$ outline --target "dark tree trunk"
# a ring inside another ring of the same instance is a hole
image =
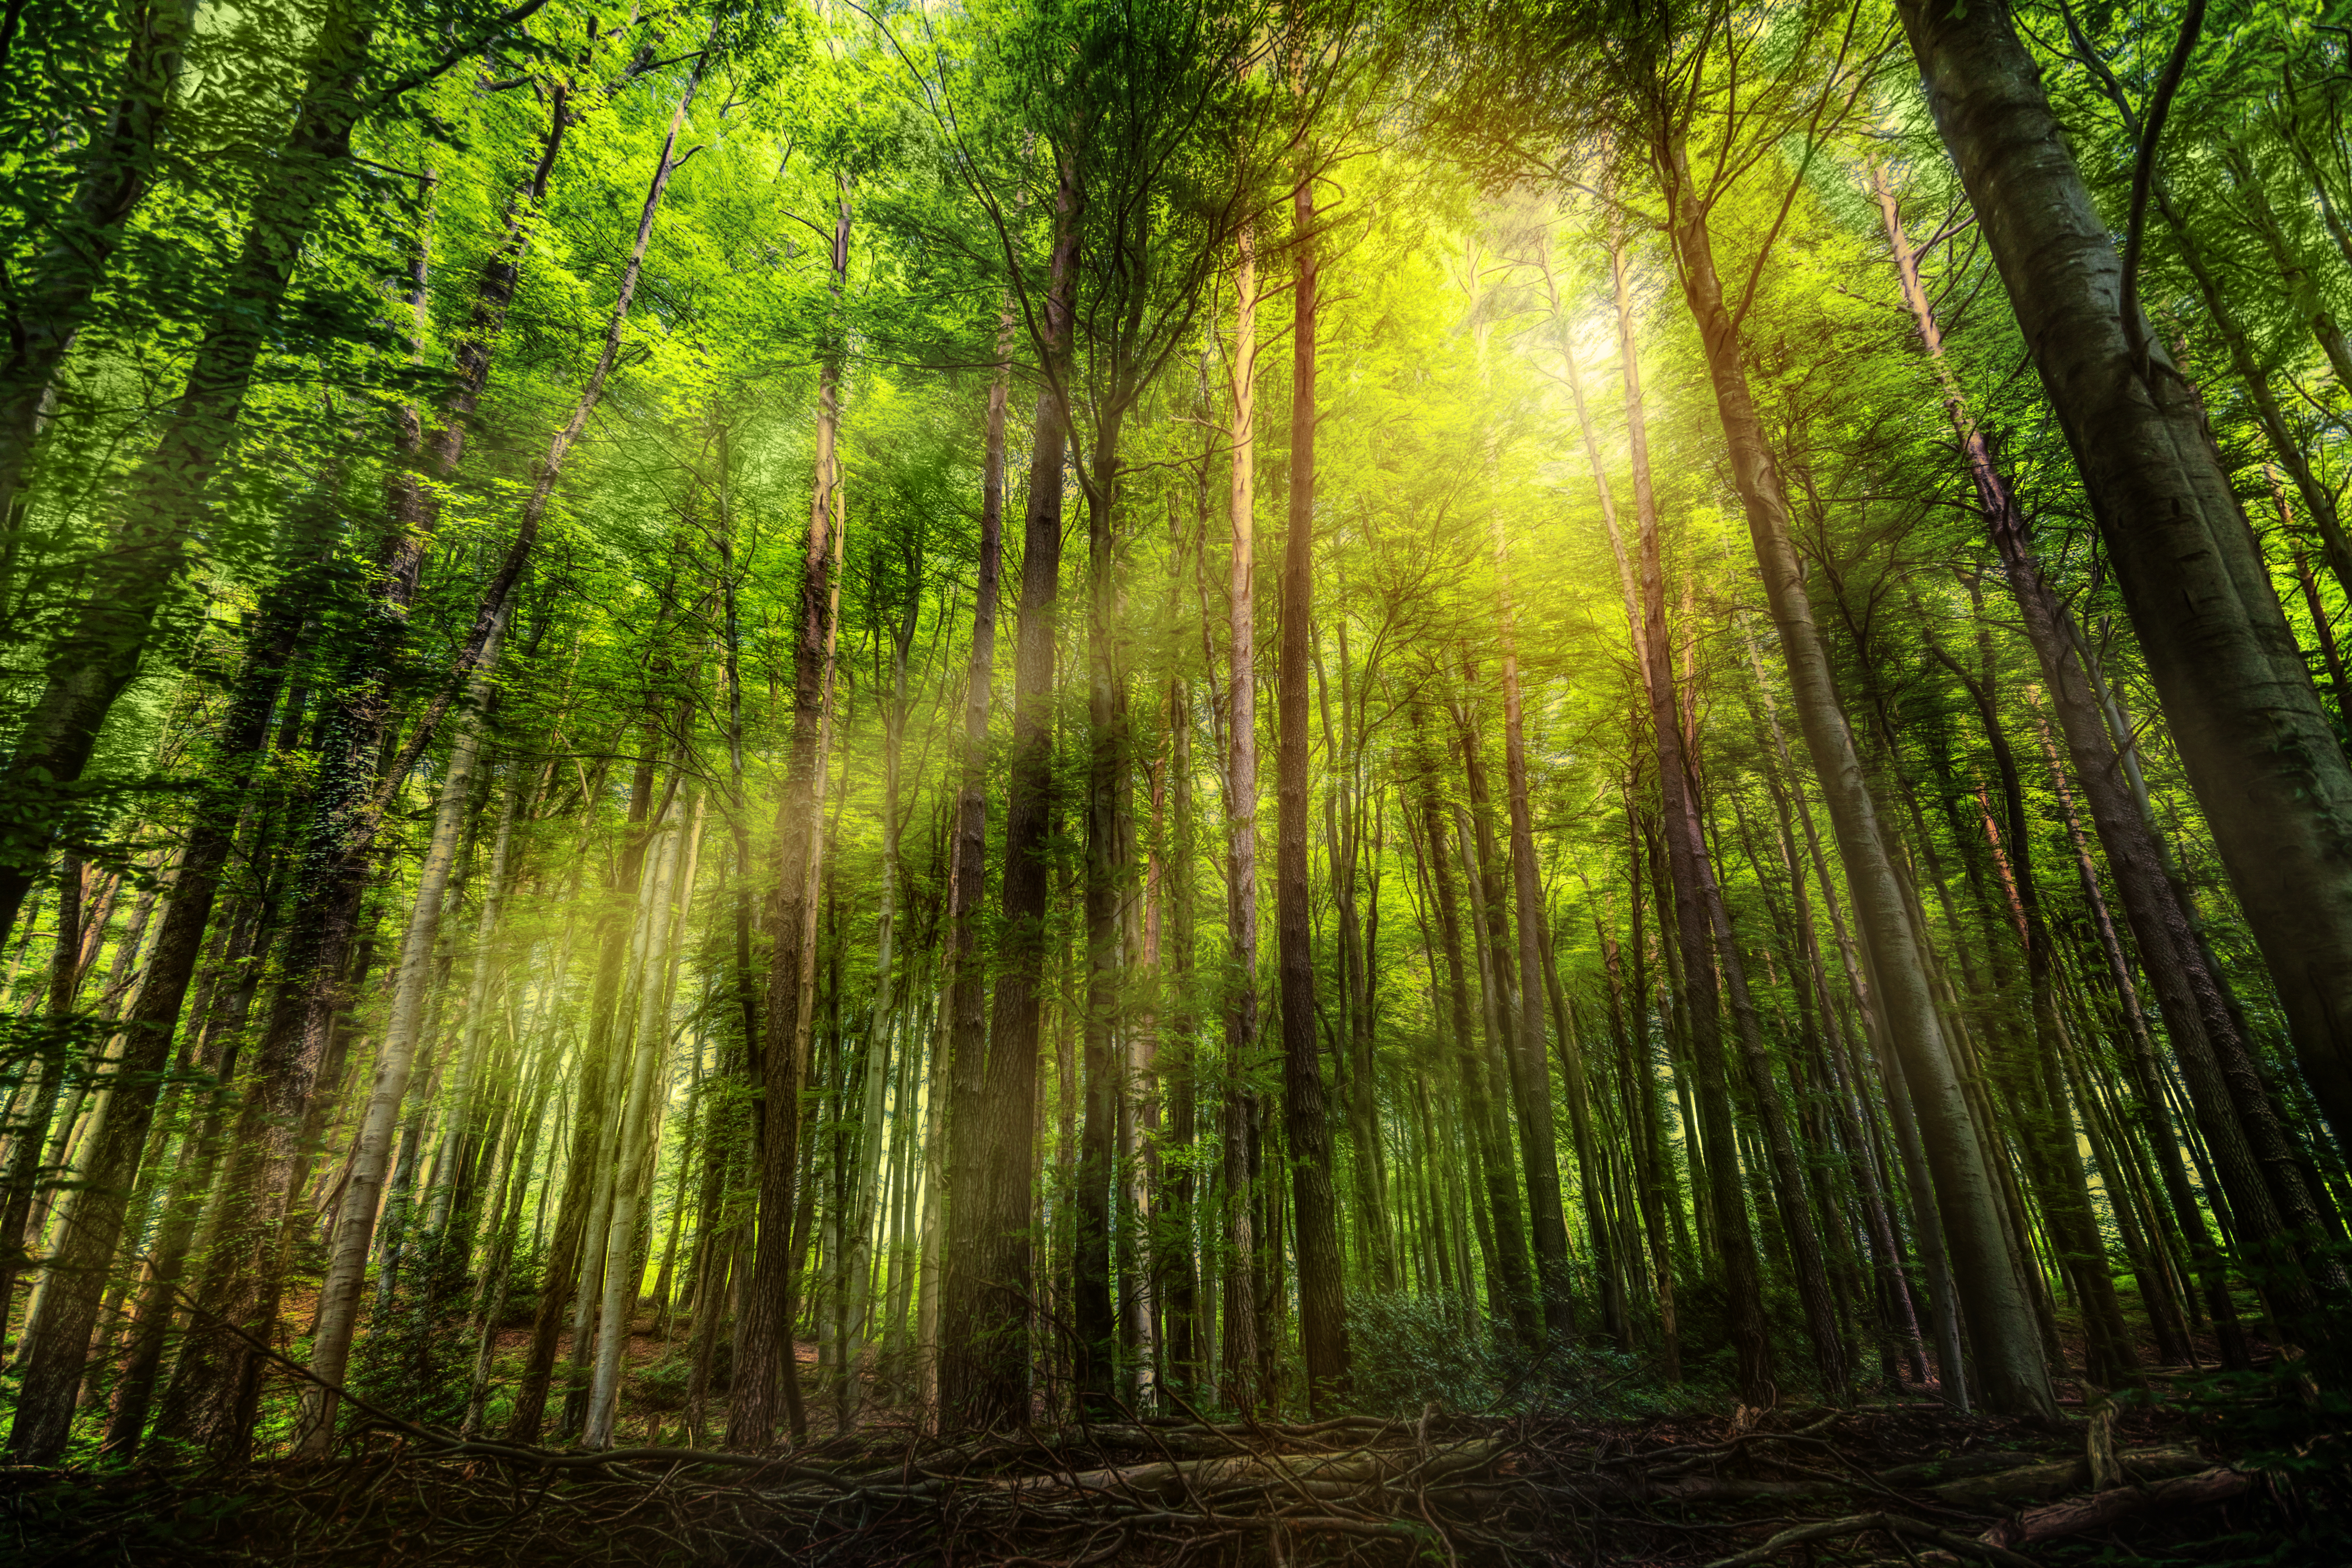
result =
[[[1009,302],[1000,317],[997,364],[987,397],[979,556],[966,689],[960,784],[956,805],[944,964],[948,990],[946,1041],[949,1104],[940,1131],[950,1146],[939,1162],[941,1220],[952,1227],[958,1194],[977,1194],[986,1180],[982,1138],[988,1047],[987,978],[979,929],[987,879],[988,760],[1003,549],[1006,435],[1013,317]],[[927,1394],[937,1400],[937,1323],[923,1352],[933,1359]],[[935,1272],[948,1260],[936,1255],[925,1260],[925,1270]]]
[[[796,1237],[794,1178],[800,1155],[803,1096],[810,1082],[808,1033],[814,1003],[811,984],[819,940],[817,896],[826,783],[824,755],[838,588],[834,571],[845,523],[836,444],[845,344],[839,321],[829,322],[819,379],[814,496],[801,576],[793,657],[793,719],[784,785],[777,814],[776,889],[770,901],[773,946],[761,1040],[761,1168],[752,1277],[737,1328],[728,1433],[729,1446],[756,1451],[770,1447],[781,1422],[798,1441],[806,1435],[793,1342],[796,1280],[803,1250]],[[845,286],[852,214],[845,175],[838,181],[829,282],[836,313]]]
[[[996,992],[977,1097],[958,1097],[977,1114],[950,1129],[955,1205],[941,1302],[941,1402],[958,1419],[978,1426],[1025,1421],[1029,1415],[1032,1173],[1050,865],[1049,844],[1055,813],[1054,690],[1064,502],[1063,471],[1070,437],[1066,407],[1051,385],[1040,394],[1035,409],[1024,526]],[[1084,194],[1073,149],[1058,156],[1054,233],[1039,351],[1050,375],[1067,376]]]
[[[1312,149],[1308,149],[1293,195],[1295,279],[1290,489],[1281,589],[1278,710],[1276,905],[1286,1138],[1291,1165],[1302,1334],[1309,1409],[1319,1417],[1348,1393],[1349,1356],[1333,1178],[1332,1138],[1317,1050],[1316,985],[1308,874],[1310,700],[1313,599],[1318,274]]]

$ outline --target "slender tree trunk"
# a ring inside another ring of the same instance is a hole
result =
[[[1348,1393],[1349,1355],[1332,1171],[1332,1140],[1318,1062],[1308,859],[1309,721],[1313,601],[1317,341],[1318,269],[1312,147],[1305,151],[1294,196],[1294,303],[1290,492],[1281,588],[1281,650],[1279,661],[1276,898],[1286,1144],[1291,1166],[1300,1293],[1301,1339],[1310,1410],[1319,1417]]]
[[[1097,426],[1085,485],[1088,544],[1087,761],[1085,807],[1084,921],[1087,980],[1082,1036],[1084,1119],[1077,1157],[1072,1265],[1074,1347],[1079,1397],[1097,1413],[1108,1414],[1117,1370],[1118,1325],[1113,1294],[1111,1228],[1118,1128],[1126,1097],[1120,1047],[1132,1023],[1126,1003],[1128,956],[1123,931],[1132,838],[1128,684],[1118,631],[1122,600],[1117,585],[1116,510],[1119,443],[1126,409],[1136,387],[1129,347],[1136,342],[1148,284],[1148,254],[1139,243],[1121,247],[1127,298],[1107,350],[1110,387],[1097,411]]]
[[[875,1220],[884,1142],[891,1043],[897,1016],[898,984],[895,966],[898,921],[900,771],[907,708],[907,665],[921,603],[920,594],[910,586],[905,615],[892,630],[891,685],[885,716],[881,906],[877,927],[876,976],[866,1030],[866,1053],[861,1079],[855,1172],[849,1183],[849,1208],[843,1226],[844,1243],[836,1273],[839,1283],[842,1376],[836,1391],[836,1429],[848,1431],[856,1426],[861,1393],[862,1349],[867,1339],[872,1260],[871,1233]],[[919,563],[909,555],[909,574],[918,574]]]
[[[1556,1340],[1576,1331],[1565,1222],[1559,1183],[1545,1018],[1545,951],[1547,943],[1540,871],[1536,862],[1507,540],[1499,512],[1495,519],[1495,548],[1501,638],[1501,679],[1505,711],[1506,775],[1519,973],[1519,1021],[1513,1037],[1514,1070],[1540,1298],[1547,1332]],[[1606,1237],[1595,1231],[1591,1242],[1605,1258]],[[1580,1160],[1588,1182],[1594,1173]]]
[[[1631,995],[1632,1027],[1620,1065],[1622,1077],[1629,1082],[1629,1121],[1635,1124],[1633,1155],[1644,1227],[1648,1233],[1659,1322],[1661,1373],[1670,1384],[1682,1381],[1681,1348],[1675,1283],[1673,1230],[1681,1225],[1681,1201],[1674,1183],[1658,1094],[1657,1052],[1653,1041],[1643,910],[1649,879],[1643,866],[1643,837],[1632,805],[1632,780],[1624,788],[1630,891]],[[1603,931],[1603,952],[1612,989],[1612,1008],[1620,953],[1612,932]]]
[[[28,1228],[45,1148],[74,1032],[74,1005],[83,935],[84,861],[68,853],[59,858],[57,874],[57,909],[44,1034],[28,1076],[29,1102],[10,1129],[13,1143],[0,1195],[0,1346],[5,1344],[17,1277],[32,1260]]]
[[[1717,961],[1707,943],[1713,885],[1688,758],[1665,617],[1662,540],[1648,455],[1646,418],[1631,297],[1624,276],[1622,239],[1612,244],[1622,365],[1641,563],[1636,571],[1622,541],[1612,490],[1563,319],[1559,346],[1617,563],[1655,752],[1683,989],[1684,1014],[1694,1057],[1703,1136],[1710,1152],[1734,1146],[1728,1071],[1722,1043],[1722,1004]],[[1763,1314],[1761,1277],[1737,1161],[1709,1159],[1706,1173],[1728,1310],[1728,1322],[1743,1397],[1759,1405],[1769,1401],[1773,1376],[1769,1339]],[[1738,963],[1735,947],[1724,942],[1726,965]]]
[[[668,988],[666,980],[674,931],[683,924],[692,889],[690,840],[698,836],[699,806],[685,800],[677,794],[653,835],[664,842],[638,917],[638,1013],[625,1075],[627,1087],[622,1111],[614,1194],[604,1234],[602,1292],[583,1444],[589,1449],[611,1447],[616,1420],[620,1373],[644,1279],[636,1243],[640,1206],[650,1194],[648,1161],[655,1149],[655,1094],[669,1051]]]
[[[954,809],[954,834],[943,963],[946,1001],[943,1036],[936,1047],[925,1154],[929,1178],[926,1184],[921,1274],[919,1397],[926,1422],[935,1430],[940,1418],[940,1326],[945,1231],[958,1193],[975,1193],[985,1177],[982,1135],[988,1036],[987,982],[978,926],[986,888],[989,742],[1003,549],[1006,433],[1014,318],[1009,298],[1000,313],[997,363],[987,398],[983,456],[982,504],[971,648],[968,658],[960,785]]]
[[[1254,1225],[1262,1111],[1248,1076],[1257,1065],[1261,1039],[1258,984],[1258,771],[1256,721],[1255,476],[1258,291],[1255,230],[1246,225],[1237,234],[1232,384],[1233,415],[1229,506],[1227,755],[1224,788],[1228,900],[1223,1157],[1224,1299],[1222,1373],[1227,1400],[1242,1411],[1255,1411],[1271,1391],[1258,1386],[1257,1238]]]
[[[753,1274],[737,1329],[728,1446],[757,1451],[770,1447],[781,1419],[798,1441],[806,1432],[793,1349],[794,1283],[799,1261],[794,1218],[802,1099],[808,1083],[804,1023],[814,1000],[809,983],[819,941],[814,883],[821,847],[824,788],[824,740],[829,719],[829,672],[838,586],[832,563],[841,545],[841,480],[836,452],[839,390],[845,348],[835,321],[820,369],[814,498],[801,581],[793,658],[793,721],[784,789],[777,816],[777,889],[770,903],[774,948],[761,1040],[761,1165]],[[852,213],[846,176],[839,178],[829,281],[836,310],[846,283]]]

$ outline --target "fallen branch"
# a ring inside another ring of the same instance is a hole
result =
[[[2043,1457],[2027,1452],[1986,1450],[1958,1454],[1947,1458],[1903,1465],[1876,1472],[1875,1479],[1883,1484],[1898,1487],[1933,1486],[1972,1477],[2010,1471],[2042,1462]]]
[[[1930,1524],[1901,1515],[1876,1512],[1801,1525],[1780,1531],[1757,1548],[1711,1563],[1706,1568],[1742,1568],[1764,1561],[1790,1547],[1816,1541],[1876,1531],[1931,1542],[1954,1553],[2001,1564],[2005,1568],[2036,1568],[2031,1560],[2000,1544],[1957,1535]]]

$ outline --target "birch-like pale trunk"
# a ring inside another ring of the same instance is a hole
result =
[[[446,1097],[446,1104],[429,1190],[425,1233],[438,1247],[456,1210],[461,1225],[467,1217],[464,1189],[473,1179],[472,1169],[484,1119],[484,1108],[478,1104],[490,1037],[495,992],[501,976],[498,935],[511,871],[512,839],[521,795],[519,779],[504,790],[478,915],[474,943],[474,964],[462,1016],[466,1033]]]
[[[336,1413],[364,1289],[367,1264],[402,1107],[423,1040],[425,1005],[445,900],[470,812],[472,781],[484,740],[481,712],[489,697],[507,616],[501,613],[473,679],[469,700],[473,715],[456,738],[446,765],[415,898],[412,904],[369,1098],[332,1234],[332,1247],[322,1284],[310,1367],[314,1381],[306,1387],[295,1448],[301,1454],[323,1458],[333,1447]]]
[[[657,832],[666,837],[639,915],[638,1013],[629,1058],[615,1163],[614,1189],[604,1234],[601,1300],[583,1446],[592,1449],[611,1447],[618,1401],[620,1373],[643,1277],[635,1253],[637,1214],[648,1196],[646,1171],[655,1122],[654,1100],[669,1049],[667,972],[674,931],[684,922],[683,906],[691,899],[690,868],[681,887],[681,869],[699,822],[700,802],[674,798]]]
[[[1255,374],[1257,356],[1255,241],[1253,228],[1244,225],[1237,235],[1232,384],[1233,405],[1229,575],[1228,764],[1224,784],[1229,897],[1223,1190],[1227,1270],[1223,1287],[1223,1379],[1226,1399],[1239,1410],[1255,1410],[1263,1393],[1255,1388],[1262,1305],[1257,1300],[1254,1202],[1258,1173],[1261,1109],[1245,1076],[1259,1050],[1256,691],[1255,573]]]
[[[872,1282],[872,1234],[886,1131],[887,1091],[898,987],[895,968],[899,869],[901,764],[906,718],[908,657],[921,600],[910,595],[904,619],[893,629],[891,708],[886,718],[880,909],[877,918],[875,989],[869,1012],[854,1172],[835,1272],[839,1321],[839,1363],[835,1394],[837,1431],[856,1427],[862,1396],[861,1371]]]

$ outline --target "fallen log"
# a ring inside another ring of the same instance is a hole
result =
[[[1979,1541],[1984,1544],[2007,1548],[2099,1530],[2137,1513],[2168,1509],[2200,1506],[2230,1500],[2252,1489],[2254,1477],[2226,1466],[2147,1485],[2119,1487],[2023,1511],[1983,1532]]]
[[[1212,1458],[1250,1451],[1241,1436],[1196,1426],[1178,1428],[1157,1428],[1136,1426],[1103,1424],[1065,1432],[1060,1439],[1068,1446],[1132,1447],[1176,1458]]]
[[[1941,1502],[1957,1507],[2006,1506],[2053,1500],[2092,1484],[2092,1468],[2087,1458],[2075,1456],[1945,1483],[1928,1489]],[[2116,1458],[2126,1478],[2137,1480],[2155,1480],[2190,1474],[2206,1468],[2210,1461],[2191,1447],[2176,1447],[2119,1452]]]
[[[1002,1492],[1038,1498],[1094,1492],[1180,1498],[1192,1491],[1215,1493],[1238,1489],[1259,1489],[1311,1481],[1323,1487],[1359,1487],[1412,1477],[1428,1481],[1474,1473],[1502,1455],[1507,1446],[1496,1440],[1482,1439],[1432,1448],[1359,1449],[1332,1453],[1288,1455],[1238,1454],[1214,1458],[1172,1461],[1002,1479],[984,1483]]]

